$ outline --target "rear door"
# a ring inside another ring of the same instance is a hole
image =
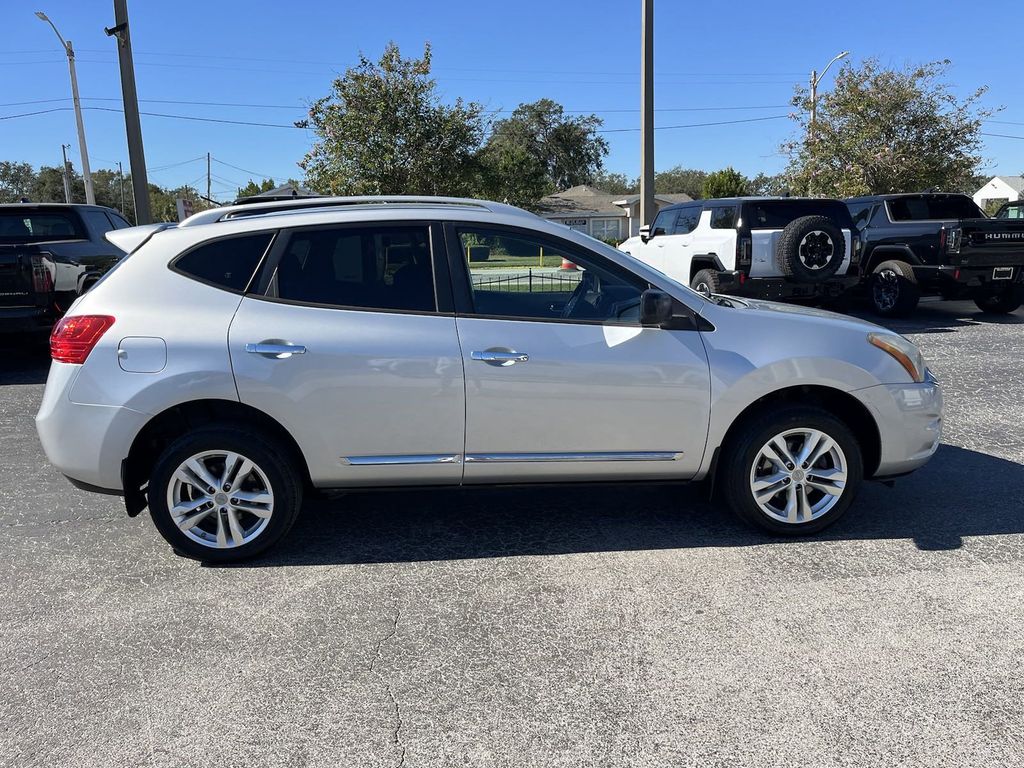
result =
[[[453,483],[461,481],[465,407],[463,370],[445,257],[438,258],[439,231],[427,223],[382,223],[295,229],[280,234],[259,277],[259,287],[244,297],[229,331],[229,346],[240,399],[274,417],[291,433],[305,454],[314,483],[324,486]]]

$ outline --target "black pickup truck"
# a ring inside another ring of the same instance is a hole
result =
[[[131,226],[118,212],[105,207],[88,205],[19,203],[0,205],[0,333],[16,333],[47,332],[75,299],[94,283],[125,254],[103,238],[106,232]]]
[[[916,193],[858,197],[845,200],[863,240],[862,272],[873,309],[882,316],[903,316],[914,310],[922,293],[937,294],[947,299],[971,298],[983,312],[1011,313],[1024,303],[1024,221],[1001,218],[989,219],[967,195],[941,193]]]

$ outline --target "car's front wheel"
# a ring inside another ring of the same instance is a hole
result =
[[[149,481],[148,498],[152,518],[158,530],[178,553],[197,560],[220,563],[236,561],[254,556],[276,543],[292,527],[301,503],[301,485],[288,452],[263,435],[242,427],[215,426],[190,432],[168,445],[156,462]]]
[[[744,520],[773,533],[795,535],[818,532],[838,520],[849,508],[863,479],[863,463],[861,449],[855,436],[844,423],[821,408],[794,406],[771,412],[743,423],[726,444],[720,457],[718,477],[722,494],[733,511]]]

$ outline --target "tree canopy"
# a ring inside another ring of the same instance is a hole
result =
[[[312,129],[318,140],[300,163],[311,186],[319,191],[334,194],[470,194],[476,175],[476,156],[484,131],[481,105],[456,99],[453,105],[442,104],[434,79],[430,77],[431,51],[427,44],[420,59],[403,59],[396,44],[390,42],[377,62],[361,54],[359,63],[334,80],[331,93],[310,105],[308,118],[296,124]]]
[[[782,148],[790,155],[787,174],[794,191],[843,197],[857,194],[917,191],[932,188],[957,191],[967,188],[982,162],[980,124],[992,112],[979,106],[987,88],[978,88],[961,100],[943,79],[951,63],[947,60],[896,69],[883,68],[877,59],[867,59],[858,66],[848,63],[838,73],[833,90],[819,95],[813,137],[810,128],[810,102],[808,90],[798,87],[792,103],[801,110],[794,115],[803,135]]]
[[[746,177],[731,167],[709,174],[705,179],[703,185],[703,197],[707,199],[735,197],[746,195],[749,183]]]

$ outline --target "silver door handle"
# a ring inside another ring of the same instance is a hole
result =
[[[245,352],[252,354],[256,354],[270,358],[281,359],[287,359],[293,355],[306,354],[306,346],[283,343],[279,343],[261,342],[262,343],[247,343],[245,346]]]
[[[498,351],[488,350],[486,351],[475,351],[471,352],[471,360],[480,361],[493,365],[502,366],[509,366],[519,362],[526,362],[530,359],[528,354],[511,351]]]

